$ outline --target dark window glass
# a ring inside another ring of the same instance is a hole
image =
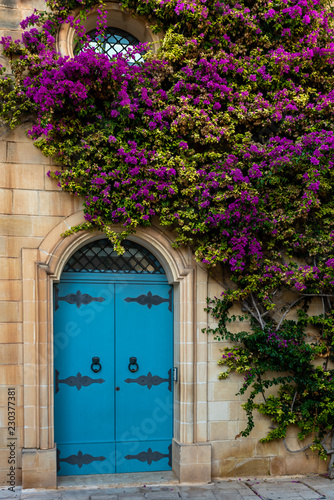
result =
[[[135,47],[140,43],[138,39],[126,31],[117,28],[109,27],[106,30],[104,35],[98,35],[96,29],[90,31],[86,34],[90,37],[89,47],[102,54],[106,54],[110,58],[120,53],[126,54],[127,49]],[[143,61],[141,54],[134,54],[134,59],[131,57],[129,64],[137,64]],[[75,54],[79,53],[81,49],[81,45],[77,44],[75,48]]]
[[[126,273],[165,274],[165,271],[155,256],[149,250],[134,242],[126,240],[123,244],[125,251],[123,255],[118,255],[113,249],[113,247],[108,239],[102,239],[92,242],[75,252],[65,265],[64,272],[78,272],[101,273]]]

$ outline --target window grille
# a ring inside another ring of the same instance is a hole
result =
[[[87,34],[90,38],[88,45],[98,53],[105,54],[110,58],[120,53],[126,54],[127,49],[135,47],[140,43],[138,39],[129,33],[121,29],[112,27],[108,27],[105,31],[104,35],[97,34],[97,30],[95,29],[88,32]],[[137,64],[143,61],[141,54],[134,54],[129,64]],[[79,53],[81,49],[81,45],[77,43],[74,53]]]
[[[112,273],[125,273],[148,274],[157,274],[164,275],[165,271],[154,255],[148,250],[137,243],[126,240],[123,244],[126,252],[122,255],[118,255],[114,250],[112,245],[108,239],[101,239],[92,242],[78,250],[69,260],[64,268],[64,272]]]

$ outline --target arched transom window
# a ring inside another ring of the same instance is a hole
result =
[[[96,29],[91,30],[87,34],[90,40],[88,43],[89,47],[101,54],[105,54],[110,58],[120,53],[127,55],[127,50],[137,46],[140,42],[135,36],[121,29],[114,27],[108,27],[105,31],[104,35],[98,34]],[[134,54],[129,61],[130,64],[137,64],[143,61],[142,54]],[[79,53],[81,50],[81,45],[77,44],[75,48],[75,53]]]
[[[165,271],[160,263],[154,255],[149,250],[134,242],[126,240],[122,243],[125,250],[124,255],[118,255],[114,250],[112,245],[108,239],[99,239],[88,244],[76,251],[68,261],[63,272],[87,273],[124,273],[147,274],[157,274],[164,275]]]

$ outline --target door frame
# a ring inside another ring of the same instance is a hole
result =
[[[24,359],[23,392],[24,418],[22,460],[22,488],[56,488],[57,482],[56,451],[54,441],[54,408],[53,327],[53,284],[59,282],[64,265],[73,253],[94,239],[106,238],[101,232],[80,232],[66,238],[60,236],[65,230],[84,221],[83,211],[70,216],[54,228],[41,243],[38,249],[22,248],[23,306],[23,343]],[[145,247],[155,255],[165,270],[168,282],[174,288],[174,364],[179,370],[179,380],[174,386],[174,405],[173,470],[181,482],[205,482],[211,480],[211,446],[208,440],[207,408],[208,404],[207,388],[208,374],[208,340],[201,330],[207,326],[206,300],[208,287],[208,272],[195,262],[190,251],[185,248],[173,249],[172,244],[174,239],[171,233],[159,227],[138,228],[137,232],[127,238]],[[119,232],[124,228],[114,226],[114,230]]]
[[[122,382],[116,375],[119,367],[118,362],[119,358],[122,354],[117,347],[122,336],[121,334],[119,337],[119,331],[117,325],[119,321],[122,322],[122,315],[118,315],[117,302],[119,306],[121,304],[117,301],[117,297],[119,297],[117,287],[119,286],[122,288],[118,291],[122,294],[126,293],[123,297],[130,296],[135,297],[141,293],[145,293],[150,290],[153,294],[157,293],[157,286],[160,290],[163,285],[165,294],[163,297],[168,304],[163,304],[161,308],[165,309],[165,314],[167,314],[169,319],[169,329],[165,332],[164,337],[168,342],[168,345],[171,350],[168,354],[167,363],[165,366],[165,371],[158,371],[161,370],[160,361],[158,369],[156,365],[156,361],[157,360],[153,361],[155,368],[146,365],[146,370],[152,371],[152,373],[166,377],[169,369],[170,369],[170,378],[169,384],[164,384],[163,387],[166,390],[167,394],[171,394],[170,399],[174,400],[173,399],[174,384],[172,380],[173,357],[174,343],[173,321],[174,313],[171,302],[167,292],[172,293],[173,289],[167,281],[165,274],[153,274],[129,273],[109,273],[105,272],[101,273],[93,272],[63,272],[60,281],[56,284],[55,289],[59,285],[59,289],[56,293],[54,290],[54,296],[56,296],[56,305],[57,303],[57,297],[59,297],[59,303],[58,306],[60,310],[57,314],[62,314],[63,307],[67,307],[67,317],[66,315],[67,321],[72,317],[68,315],[74,313],[74,315],[70,321],[77,321],[76,311],[80,315],[80,311],[84,314],[81,318],[83,322],[75,327],[71,324],[70,332],[67,336],[72,343],[71,337],[74,341],[74,345],[78,340],[77,334],[78,328],[82,328],[84,330],[89,331],[95,328],[91,326],[94,325],[93,320],[99,313],[103,307],[103,304],[91,302],[87,305],[80,306],[80,309],[79,311],[71,301],[70,305],[66,305],[62,302],[64,298],[67,303],[67,297],[60,297],[62,295],[67,295],[67,293],[75,293],[79,289],[81,293],[86,293],[90,294],[92,293],[89,287],[91,285],[99,288],[95,288],[93,293],[94,297],[105,297],[107,301],[112,298],[112,306],[109,301],[109,305],[106,307],[110,307],[114,310],[112,314],[113,320],[115,321],[114,325],[112,340],[113,361],[112,364],[116,363],[115,364],[115,377],[112,384],[112,390],[109,384],[109,390],[113,391],[110,395],[113,396],[114,392],[114,388],[117,385],[121,385],[125,378],[130,377],[137,377],[138,374],[131,374],[128,370],[129,357],[127,358],[125,366],[126,368],[126,375],[124,376]],[[170,449],[169,445],[171,444],[173,433],[169,426],[173,427],[173,401],[169,402],[168,404],[163,400],[161,395],[157,396],[157,389],[150,391],[146,389],[148,395],[153,405],[154,398],[159,397],[160,399],[160,406],[156,406],[153,411],[153,406],[151,407],[152,413],[146,415],[144,421],[150,419],[149,425],[155,424],[156,428],[160,427],[160,423],[164,420],[164,415],[167,417],[166,420],[167,422],[168,420],[169,432],[168,446],[166,443],[166,448],[161,447],[161,442],[156,449],[159,453],[168,453]],[[58,320],[62,326],[60,330],[61,332],[61,343],[57,345],[57,340],[55,343],[54,348],[58,353],[57,363],[55,359],[56,368],[60,369],[61,375],[59,375],[59,379],[63,378],[63,379],[71,374],[75,375],[79,369],[82,374],[97,378],[101,377],[106,378],[104,381],[110,384],[110,380],[107,379],[107,375],[103,375],[103,369],[101,374],[96,375],[92,373],[89,369],[90,361],[88,366],[86,362],[86,370],[82,367],[85,366],[80,363],[80,368],[77,364],[74,371],[68,366],[72,366],[70,359],[66,353],[66,333],[66,329],[63,328],[64,324],[61,319],[58,316]],[[57,414],[57,409],[63,409],[66,413],[66,418],[68,417],[67,413],[68,405],[73,408],[71,400],[67,399],[67,401],[63,400],[59,395],[54,397],[55,415]],[[112,442],[115,446],[116,458],[117,456],[117,451],[118,447],[125,444],[124,440],[117,438],[118,434],[115,431],[114,441],[106,440],[105,442],[97,440],[95,444],[104,446],[108,441],[112,446]],[[145,439],[141,438],[144,448],[140,448],[136,450],[136,454],[140,451],[146,451],[153,443],[145,444],[145,441],[151,441],[153,438],[153,441],[165,441],[168,439],[165,437],[160,437],[159,439],[156,437],[149,437],[149,433]],[[159,311],[161,307],[161,304],[157,309],[155,306],[150,310],[145,307],[143,312],[150,316],[152,315],[152,313],[156,315],[155,329],[159,326],[161,319]],[[108,455],[106,454],[106,462],[95,464],[98,465],[102,472],[95,472],[95,474],[119,474],[123,473],[117,470],[118,466],[118,462],[115,462],[116,472],[106,472],[104,468],[105,463],[108,463]],[[80,470],[80,474],[77,467],[70,467],[66,464],[62,464],[69,469],[69,467],[72,471],[72,474],[58,474],[58,476],[74,475],[78,478],[82,474],[84,474],[84,468]],[[144,429],[144,424],[142,428],[140,420],[134,421],[131,425],[135,428],[140,428],[140,432],[145,434],[151,432]],[[118,422],[117,419],[117,413],[119,396],[115,396],[115,403],[114,405],[115,417],[114,423],[117,429]],[[106,359],[104,350],[100,351],[102,350],[93,352],[93,355],[97,353],[102,356],[101,360],[102,368],[105,364]],[[156,345],[156,349],[160,349],[159,352],[155,350],[155,358],[161,360],[161,356],[164,357],[164,351],[161,351],[161,347],[158,345]],[[66,453],[70,455],[74,453],[74,456],[79,449],[76,444],[76,439],[73,443],[71,440],[67,443],[68,447],[70,444],[73,449],[76,448],[76,451]],[[89,446],[90,442],[89,441],[85,442],[85,435],[81,434],[83,441],[81,449],[84,453],[91,453],[91,451],[84,452],[85,445]],[[82,391],[78,393],[73,386],[69,389],[67,387],[67,391],[75,392],[75,396],[81,399]],[[70,292],[64,292],[64,289],[61,289],[61,285],[70,286],[72,291]],[[130,387],[130,392],[133,387],[137,388],[138,394],[141,390],[145,390],[136,385]],[[136,308],[139,305],[135,304],[131,304],[124,307]],[[67,364],[65,367],[61,360],[63,355],[65,357],[62,359],[67,359]],[[136,441],[137,435],[132,433],[132,441]],[[133,461],[127,462],[123,460],[123,463],[128,463],[130,467],[130,465],[138,461]],[[61,450],[61,446],[56,439],[56,444],[58,449]],[[140,367],[142,364],[141,360],[142,358],[141,354],[138,362]],[[168,385],[170,387],[171,393],[167,393],[167,389]],[[129,434],[128,427],[126,432],[124,428],[122,432]],[[129,451],[131,454],[135,454],[133,449]],[[120,391],[126,390],[127,384]],[[93,434],[90,434],[91,439],[94,441]],[[88,392],[93,398],[92,394],[88,388]],[[161,388],[158,389],[158,394],[161,393]],[[145,287],[146,292],[142,291],[138,291],[143,289]],[[142,372],[141,370],[141,376],[148,371]],[[66,374],[61,370],[65,368]],[[62,394],[63,389],[58,388]],[[138,307],[142,310],[142,304]],[[136,353],[136,351],[132,351],[130,354]],[[165,470],[167,469],[158,469],[158,471]],[[126,471],[127,475],[132,472]],[[85,309],[87,308],[87,314],[86,316]],[[165,382],[168,382],[168,379],[164,379]],[[76,341],[72,337],[77,337]],[[88,475],[93,475],[90,471]],[[94,454],[101,454],[101,449],[100,452]],[[134,286],[136,291],[132,288],[130,288]],[[85,325],[85,320],[87,321],[86,326]],[[87,389],[83,389],[84,393]],[[64,458],[63,454],[60,458]],[[83,292],[83,287],[86,290]],[[109,325],[105,324],[106,328]],[[67,392],[67,397],[70,394]],[[57,304],[55,308],[57,310]],[[161,336],[159,333],[159,339]],[[166,343],[165,345],[166,349],[167,347]],[[73,356],[77,358],[77,355]],[[152,364],[152,358],[150,362]],[[80,404],[77,400],[77,404]],[[75,417],[73,421],[76,421]],[[58,432],[60,429],[58,426]],[[106,449],[105,453],[108,453]],[[103,450],[102,452],[103,456],[104,454]],[[165,458],[169,458],[166,455]],[[148,470],[144,472],[150,472]],[[72,313],[69,312],[71,309]],[[137,311],[136,315],[139,313]],[[55,374],[57,371],[55,369]],[[62,381],[60,379],[60,384]],[[96,386],[99,388],[101,386]],[[132,442],[132,447],[134,444]],[[78,344],[75,345],[78,347]],[[58,367],[61,365],[61,368]],[[63,469],[63,466],[60,467]],[[132,346],[130,349],[132,350]],[[120,417],[124,420],[124,418]],[[80,429],[82,430],[82,426]],[[56,382],[57,385],[57,379]],[[103,386],[102,389],[103,392]],[[140,400],[139,403],[140,406]],[[58,434],[59,437],[59,431]]]

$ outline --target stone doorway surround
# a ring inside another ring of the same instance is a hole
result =
[[[22,458],[22,488],[57,488],[56,450],[54,440],[54,411],[53,326],[53,283],[59,281],[63,267],[70,256],[80,247],[95,239],[105,237],[102,233],[80,232],[64,239],[60,236],[64,231],[84,221],[82,211],[70,216],[51,231],[37,249],[22,249],[23,301],[24,379],[24,424]],[[179,380],[175,383],[174,404],[173,471],[181,482],[209,482],[211,478],[211,445],[208,441],[207,404],[207,361],[208,353],[207,336],[200,331],[207,326],[207,315],[205,311],[208,283],[208,273],[195,263],[190,252],[185,249],[172,249],[172,235],[161,228],[153,227],[139,228],[136,233],[128,238],[149,249],[164,266],[169,284],[174,285],[174,364],[179,370]]]

